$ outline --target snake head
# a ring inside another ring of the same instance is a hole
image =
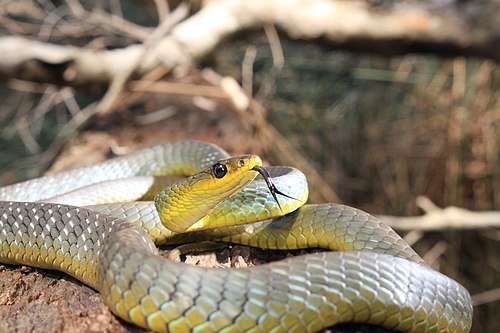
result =
[[[166,187],[155,196],[155,205],[162,223],[170,230],[176,232],[184,232],[190,230],[196,223],[204,218],[208,214],[223,200],[233,195],[251,182],[259,173],[252,168],[263,165],[260,157],[256,155],[240,155],[229,159],[221,160],[209,167],[179,182]]]

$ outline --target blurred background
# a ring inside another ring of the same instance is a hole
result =
[[[0,184],[5,185],[65,168],[91,163],[144,146],[183,139],[201,139],[216,143],[232,153],[259,152],[269,164],[285,164],[297,166],[309,176],[312,202],[340,202],[357,207],[376,215],[409,216],[423,215],[416,198],[426,197],[439,207],[457,206],[476,211],[500,210],[500,71],[497,61],[486,58],[433,54],[380,55],[340,48],[321,40],[306,41],[292,39],[270,24],[263,28],[245,32],[222,43],[209,56],[182,70],[162,73],[155,80],[156,84],[141,85],[141,78],[135,78],[106,112],[93,112],[91,118],[80,121],[79,114],[93,109],[107,91],[100,85],[77,87],[30,81],[17,77],[6,77],[0,85]],[[178,2],[146,1],[33,1],[0,1],[0,34],[29,37],[40,41],[96,49],[115,49],[139,42],[137,34],[150,32],[158,23],[158,12],[175,10]],[[498,228],[472,228],[447,228],[423,233],[401,232],[417,251],[434,268],[455,279],[468,288],[475,302],[473,332],[500,332],[500,232]],[[75,16],[74,6],[82,6],[88,15]],[[193,0],[189,8],[190,16],[202,6]],[[375,6],[392,6],[391,0]],[[236,83],[239,89],[226,89]],[[239,107],[238,100],[248,107]]]

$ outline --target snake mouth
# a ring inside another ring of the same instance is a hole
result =
[[[260,165],[255,165],[251,170],[257,171],[263,178],[265,181],[268,188],[270,192],[277,204],[280,210],[282,211],[282,210],[281,206],[277,197],[278,194],[286,197],[291,199],[299,201],[299,199],[294,198],[279,190],[275,185],[272,180],[272,178],[267,169]]]

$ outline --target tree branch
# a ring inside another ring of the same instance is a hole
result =
[[[297,0],[207,0],[201,10],[175,27],[153,47],[148,49],[139,66],[134,71],[135,77],[144,75],[159,66],[164,66],[170,69],[192,65],[209,53],[214,51],[217,45],[227,37],[241,31],[262,28],[264,24],[273,24],[294,39],[322,39],[338,47],[381,53],[400,54],[410,52],[433,52],[445,55],[465,55],[482,56],[500,60],[500,18],[497,14],[500,7],[498,2],[482,2],[480,6],[473,2],[449,3],[438,8],[420,5],[396,5],[390,8],[374,7],[363,1]],[[1,37],[0,42],[0,76],[75,86],[94,84],[108,84],[118,72],[125,71],[143,55],[146,47],[143,43],[113,50],[95,50],[37,42],[19,37]],[[480,13],[471,9],[481,7]]]
[[[404,231],[436,231],[450,229],[475,229],[496,228],[500,227],[500,211],[487,211],[475,212],[462,208],[452,206],[442,209],[435,205],[427,198],[423,197],[419,197],[416,204],[425,210],[425,214],[421,216],[409,217],[400,217],[380,215],[378,217],[385,223],[397,230]]]

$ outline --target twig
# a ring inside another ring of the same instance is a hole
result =
[[[120,71],[114,76],[106,93],[98,104],[93,103],[84,109],[77,112],[69,123],[66,124],[58,134],[47,151],[42,158],[41,164],[48,164],[57,154],[69,137],[75,135],[78,129],[82,127],[93,117],[97,114],[105,114],[111,111],[112,108],[123,90],[125,84],[134,72],[140,65],[143,58],[147,50],[165,34],[169,32],[176,24],[187,16],[189,7],[181,5],[169,16],[168,20],[164,20],[147,39],[144,43],[145,48],[140,52],[135,54],[134,60],[127,65],[126,69]],[[63,99],[73,111],[80,109],[74,98],[68,99],[66,95]],[[150,75],[154,76],[154,70]],[[75,10],[79,10],[77,6]]]
[[[210,85],[188,84],[184,83],[178,83],[163,81],[157,81],[159,82],[142,80],[140,81],[132,81],[130,84],[130,90],[134,92],[144,92],[144,91],[161,93],[168,94],[172,94],[196,96],[203,96],[217,98],[228,99],[227,93],[219,87],[215,87]]]
[[[146,40],[151,33],[152,29],[138,25],[125,19],[122,17],[99,10],[95,10],[89,13],[85,12],[86,15],[82,17],[88,20],[92,23],[100,25],[106,28],[112,32],[117,32],[125,36],[141,41]]]
[[[487,211],[475,212],[462,208],[451,206],[443,209],[435,208],[428,211],[423,216],[407,217],[401,217],[381,215],[378,216],[381,220],[395,229],[403,231],[417,230],[426,231],[434,231],[450,229],[473,229],[496,228],[500,227],[500,211]]]
[[[123,15],[111,14],[99,9],[94,9],[92,12],[86,11],[79,1],[73,0],[65,0],[66,4],[70,11],[75,17],[85,21],[85,23],[89,23],[101,26],[108,30],[136,40],[142,41],[146,40],[151,33],[153,29],[138,25],[123,18]],[[112,12],[119,13],[122,11],[116,8]]]
[[[472,299],[474,306],[477,306],[493,302],[500,300],[500,288],[496,288],[496,289],[489,290],[472,296]]]
[[[94,102],[83,109],[79,112],[66,124],[62,128],[52,142],[47,150],[43,154],[40,159],[39,163],[41,169],[45,169],[53,160],[58,154],[68,139],[78,134],[78,129],[79,129],[88,123],[88,121],[94,117],[97,112],[97,109]]]
[[[259,101],[262,101],[266,99],[275,83],[276,79],[281,72],[283,68],[285,63],[285,59],[279,36],[275,26],[271,24],[264,24],[264,30],[270,46],[273,60],[273,65],[269,73],[265,78],[262,83],[260,88],[254,98]]]
[[[85,10],[79,1],[75,0],[65,0],[66,3],[70,10],[76,17],[85,15],[86,11]]]
[[[447,249],[448,245],[445,241],[441,241],[437,243],[428,251],[427,251],[423,257],[424,261],[430,266],[434,266],[435,264],[441,256]],[[437,270],[439,270],[439,268],[437,267],[433,267]]]
[[[253,45],[246,47],[241,70],[242,74],[242,87],[245,92],[248,96],[253,96],[253,68],[257,53],[257,48]]]
[[[110,3],[110,11],[117,17],[123,18],[123,13],[120,2],[119,0],[110,0],[109,5]]]
[[[7,7],[0,6],[0,26],[7,30],[11,33],[15,35],[16,34],[24,35],[33,34],[37,34],[41,27],[37,24],[25,22],[18,21],[11,18]],[[45,15],[41,10],[37,10],[37,8],[33,8],[30,11],[30,18],[34,20],[42,19]]]
[[[144,43],[144,47],[141,53],[137,54],[134,60],[130,63],[128,67],[115,75],[106,93],[96,107],[99,114],[104,115],[110,112],[114,104],[119,97],[124,88],[125,84],[140,65],[150,47],[173,28],[176,24],[186,17],[188,13],[188,6],[180,4],[173,13],[157,27]]]
[[[59,92],[61,96],[62,101],[63,101],[67,108],[67,109],[73,117],[76,116],[77,113],[81,111],[81,110],[76,100],[72,89],[68,87],[64,87],[66,88],[62,88]]]
[[[31,154],[35,154],[40,152],[41,151],[41,147],[40,146],[33,136],[29,129],[29,123],[26,116],[25,116],[16,121],[16,128],[20,138],[26,148]]]
[[[157,10],[158,16],[158,21],[160,22],[164,20],[167,16],[170,11],[168,1],[164,0],[154,0],[155,5]]]
[[[134,122],[138,125],[144,126],[163,121],[177,114],[178,110],[175,106],[171,105],[164,108],[148,113],[144,115],[139,115],[134,117]]]
[[[43,127],[43,118],[47,112],[49,112],[57,102],[57,91],[54,86],[47,86],[39,102],[31,111],[32,117],[30,120],[28,114],[21,115],[15,122],[16,129],[24,145],[32,155],[40,152],[41,147],[36,140],[35,137],[39,135]],[[31,128],[32,125],[35,129]]]
[[[56,9],[52,11],[51,11],[45,18],[43,22],[40,27],[40,30],[38,34],[38,37],[40,40],[47,41],[50,39],[51,34],[54,27],[61,18],[61,16],[57,13],[57,9]]]

